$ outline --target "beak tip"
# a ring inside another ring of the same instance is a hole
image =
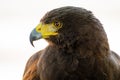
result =
[[[34,47],[33,41],[30,41],[31,45]]]
[[[34,47],[33,40],[30,36],[30,42],[33,47]]]

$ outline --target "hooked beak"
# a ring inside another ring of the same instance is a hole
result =
[[[33,42],[34,41],[39,39],[43,37],[42,36],[40,32],[39,34],[36,30],[37,29],[33,29],[30,35],[30,42],[33,47],[34,47]]]
[[[34,48],[33,41],[43,38],[50,38],[48,37],[58,35],[57,30],[58,32],[58,27],[57,29],[53,23],[49,24],[45,24],[39,23],[41,24],[38,24],[36,28],[32,30],[32,31],[30,35],[30,42]]]

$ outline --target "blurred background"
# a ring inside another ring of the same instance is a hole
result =
[[[37,25],[44,14],[48,11],[52,10],[52,9],[64,6],[73,6],[82,7],[92,11],[95,16],[100,20],[104,27],[108,36],[110,46],[111,50],[113,50],[119,54],[120,56],[120,0],[0,0],[0,80],[22,80],[22,77],[25,65],[29,57],[34,53],[44,48],[49,44],[43,40],[37,41],[34,43],[35,47],[36,48],[32,47],[29,41],[29,35],[32,29]]]

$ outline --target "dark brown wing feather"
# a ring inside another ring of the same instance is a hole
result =
[[[109,55],[108,60],[106,64],[107,64],[107,66],[106,69],[108,69],[109,73],[110,74],[108,77],[111,77],[110,80],[120,80],[120,56],[114,52],[112,51],[111,50]],[[110,75],[112,75],[110,76]]]
[[[41,52],[41,51],[37,53],[36,53],[32,56],[31,56],[26,65],[25,70],[23,76],[23,80],[40,80],[39,76],[37,74],[37,65]]]

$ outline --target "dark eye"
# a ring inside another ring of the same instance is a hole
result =
[[[54,25],[57,27],[61,27],[61,23],[59,22],[54,22]]]

